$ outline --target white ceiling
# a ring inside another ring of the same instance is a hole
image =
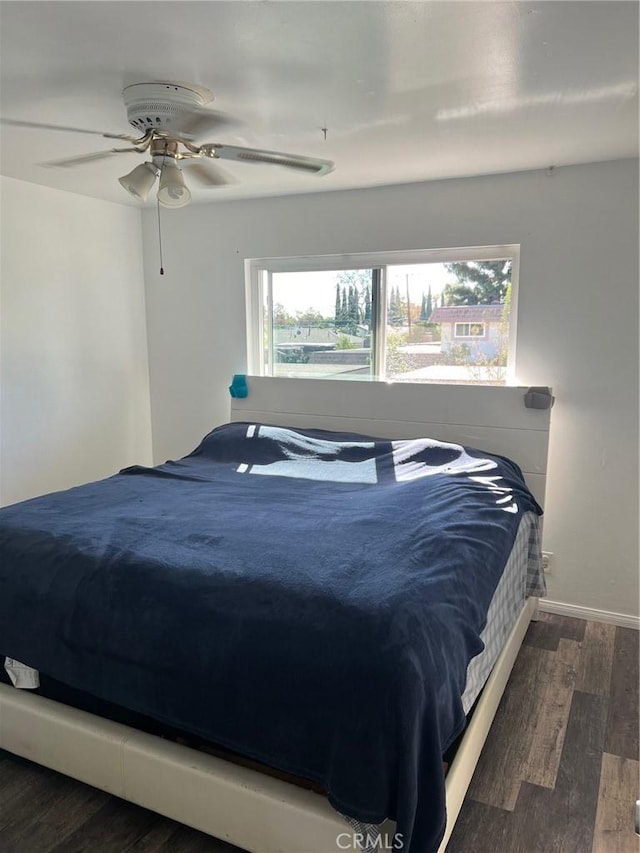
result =
[[[1,2],[0,104],[2,117],[113,132],[130,132],[120,92],[125,84],[156,79],[185,80],[207,86],[217,95],[213,106],[241,120],[241,127],[216,133],[215,142],[280,150],[335,160],[336,171],[322,179],[272,166],[230,163],[224,167],[241,181],[224,189],[194,190],[194,201],[341,189],[501,172],[638,156],[638,4],[634,2],[345,2],[157,2]],[[42,162],[109,148],[111,143],[98,136],[1,126],[0,172],[4,175],[122,203],[134,203],[116,181],[143,157],[125,153],[70,169],[42,167]]]

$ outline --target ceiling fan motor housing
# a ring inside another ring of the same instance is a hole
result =
[[[213,100],[213,94],[206,88],[191,84],[162,81],[163,82],[140,83],[127,86],[123,91],[123,96],[129,124],[137,131],[144,133],[151,128],[163,131],[180,131],[180,122],[185,116]]]

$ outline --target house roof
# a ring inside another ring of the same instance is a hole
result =
[[[493,304],[491,305],[470,305],[437,307],[432,313],[428,322],[433,323],[462,322],[499,322],[502,318],[504,305],[500,304]]]

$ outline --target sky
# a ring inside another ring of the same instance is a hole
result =
[[[274,304],[281,303],[287,312],[291,314],[312,308],[325,316],[333,316],[335,309],[336,280],[339,273],[314,271],[298,273],[273,273],[273,292]],[[388,291],[399,286],[401,295],[406,300],[407,281],[411,302],[416,305],[421,305],[422,293],[426,294],[430,285],[433,296],[440,294],[445,284],[454,279],[446,270],[443,263],[429,263],[428,264],[387,266],[387,285]]]

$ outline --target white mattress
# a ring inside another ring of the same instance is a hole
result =
[[[464,712],[468,713],[479,695],[521,611],[527,596],[542,596],[547,592],[541,564],[540,539],[538,517],[531,511],[523,515],[509,558],[488,609],[486,626],[480,636],[485,646],[482,652],[471,660],[467,669],[466,687],[462,697]]]

